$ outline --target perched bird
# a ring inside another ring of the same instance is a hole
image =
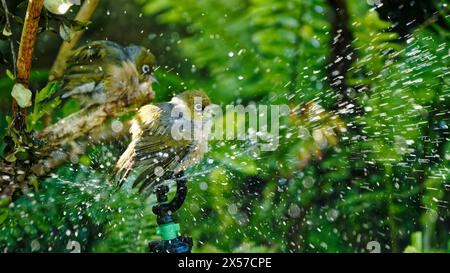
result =
[[[209,97],[202,91],[193,90],[184,92],[172,98],[170,102],[159,103],[154,105],[149,104],[141,107],[132,123],[130,130],[132,137],[130,144],[119,160],[116,166],[116,179],[121,187],[131,172],[136,170],[137,177],[131,187],[138,187],[140,192],[144,191],[150,193],[154,190],[155,186],[177,174],[192,165],[199,162],[208,147],[208,138],[210,119],[206,113],[205,109],[210,103]],[[200,134],[195,134],[195,128],[201,127]]]
[[[122,47],[116,43],[109,41],[93,41],[75,50],[68,59],[65,73],[60,80],[62,83],[61,88],[46,100],[49,101],[59,96],[63,100],[70,98],[74,98],[78,99],[82,108],[94,104],[100,104],[121,99],[125,99],[129,102],[144,98],[152,99],[154,95],[152,88],[152,84],[155,80],[151,74],[155,65],[155,56],[147,49],[140,46],[131,45],[126,47]]]

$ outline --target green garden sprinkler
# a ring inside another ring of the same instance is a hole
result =
[[[181,207],[187,194],[187,180],[183,177],[185,173],[181,172],[176,175],[176,179],[177,191],[172,201],[168,202],[167,194],[170,188],[166,185],[161,185],[157,187],[156,192],[158,204],[152,208],[153,213],[157,216],[157,234],[161,235],[162,240],[158,241],[153,241],[149,243],[150,252],[157,253],[190,253],[193,245],[192,237],[184,237],[179,234],[180,226],[173,218],[173,213]]]

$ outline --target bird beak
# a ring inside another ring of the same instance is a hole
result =
[[[159,85],[160,84],[158,80],[152,75],[150,75],[150,80],[151,78],[152,83],[155,83]]]

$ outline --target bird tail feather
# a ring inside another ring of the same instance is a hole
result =
[[[133,167],[135,162],[135,158],[134,154],[135,152],[133,143],[130,143],[129,147],[127,149],[121,156],[118,161],[116,165],[115,179],[113,180],[117,181],[117,184],[119,188],[120,188],[126,180],[128,176],[132,170]]]

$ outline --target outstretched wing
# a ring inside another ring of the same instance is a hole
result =
[[[103,87],[104,79],[107,75],[106,66],[114,65],[118,65],[127,58],[122,48],[116,43],[108,41],[96,41],[90,43],[75,50],[68,59],[64,76],[62,78],[62,85],[60,89],[46,100],[51,100],[57,97],[64,99],[81,94],[90,93],[94,91],[102,91]]]
[[[138,170],[137,177],[132,186],[138,188],[140,192],[151,189],[156,185],[169,178],[168,175],[178,167],[183,162],[192,151],[193,147],[192,141],[186,140],[173,140],[171,133],[172,122],[170,118],[170,112],[173,106],[171,103],[163,103],[155,105],[147,105],[141,108],[134,121],[131,129],[132,135],[132,141],[125,152],[118,161],[117,168],[117,176],[120,177],[119,184],[120,187],[133,169]]]

